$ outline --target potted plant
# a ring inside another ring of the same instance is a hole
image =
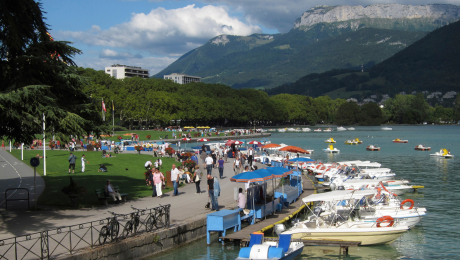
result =
[[[149,141],[151,137],[151,135],[148,135],[146,137]]]
[[[137,152],[138,150],[139,155],[141,151],[145,149],[141,146],[139,145],[138,145],[134,147]]]
[[[76,181],[73,180],[71,176],[70,178],[70,184],[67,186],[63,187],[61,191],[65,194],[70,198],[72,208],[73,207],[78,207],[77,198],[82,195],[86,192],[86,188],[79,186]]]
[[[175,152],[175,150],[173,148],[169,147],[165,149],[165,152],[169,155],[170,159]]]
[[[194,168],[196,166],[196,162],[192,160],[187,160],[184,162],[184,166],[188,168],[186,169]]]

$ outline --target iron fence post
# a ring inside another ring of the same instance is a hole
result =
[[[69,234],[69,240],[70,246],[69,251],[70,249],[70,254],[72,254],[72,241],[71,237],[72,235],[71,230],[71,226],[69,226],[69,232],[68,230]]]

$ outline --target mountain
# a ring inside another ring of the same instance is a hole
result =
[[[318,6],[305,12],[296,20],[292,30],[283,34],[258,34],[247,36],[237,36],[223,35],[215,37],[202,46],[187,53],[155,76],[157,77],[176,72],[202,77],[203,82],[224,84],[237,88],[272,88],[298,79],[310,73],[319,73],[333,69],[360,69],[362,65],[367,68],[388,58],[397,52],[425,36],[427,32],[451,22],[459,20],[460,16],[459,7],[454,5],[432,5],[416,6],[393,4],[379,4],[367,6]]]
[[[460,92],[460,64],[457,59],[460,55],[460,21],[459,21],[434,30],[421,39],[382,62],[372,67],[363,73],[350,70],[333,70],[319,74],[312,74],[305,76],[290,84],[285,84],[267,91],[270,96],[282,93],[307,95],[312,96],[328,95],[334,98],[339,97],[345,98],[354,96],[362,99],[374,95],[387,95],[392,96],[401,92],[409,93],[415,92],[424,92],[429,99],[435,96],[429,94],[435,92],[444,97],[444,101],[452,104],[454,95],[444,95],[452,91]],[[431,103],[442,103],[443,99],[439,99]]]

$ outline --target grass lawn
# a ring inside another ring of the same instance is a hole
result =
[[[68,174],[68,158],[70,153],[66,151],[53,150],[55,151],[46,151],[47,158],[46,162],[47,166],[47,175],[43,177],[43,159],[40,159],[41,163],[36,171],[45,179],[45,189],[38,201],[39,205],[53,206],[61,208],[66,208],[70,207],[70,200],[65,194],[61,192],[62,188],[70,184],[70,175],[81,186],[85,187],[87,190],[83,196],[77,199],[81,207],[92,207],[99,206],[100,204],[95,193],[95,189],[102,189],[109,178],[114,186],[120,186],[120,193],[128,193],[127,200],[151,196],[152,192],[151,186],[146,186],[144,175],[145,170],[144,163],[148,160],[156,160],[151,155],[125,154],[120,154],[115,157],[109,158],[102,158],[101,152],[74,152],[78,159],[77,160],[75,174]],[[161,171],[166,176],[166,171],[170,170],[174,160],[169,158],[162,158],[163,164]],[[28,163],[32,157],[36,156],[37,151],[29,150],[24,150],[24,162]],[[84,154],[87,161],[85,172],[81,174],[81,155]],[[18,149],[13,149],[11,154],[20,159],[22,152]],[[107,172],[98,172],[99,164],[104,164],[108,170]],[[162,192],[168,192],[173,188],[167,188]],[[109,199],[109,203],[113,203],[112,199]]]

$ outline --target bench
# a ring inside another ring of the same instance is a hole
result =
[[[110,196],[105,196],[105,192],[104,189],[95,189],[95,192],[98,198],[99,202],[103,205],[108,205],[108,201],[106,200],[113,198]],[[119,186],[114,186],[115,191],[118,192],[119,192],[123,202],[126,202],[126,198],[128,194],[129,193],[120,193],[119,190]]]

